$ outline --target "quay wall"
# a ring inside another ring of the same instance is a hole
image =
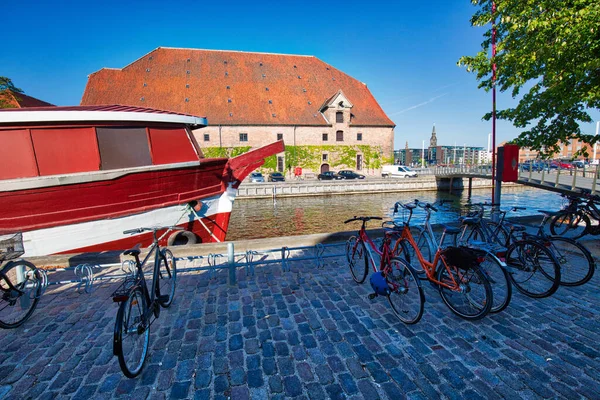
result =
[[[272,183],[268,182],[260,183],[254,183],[244,182],[239,186],[237,199],[253,199],[279,197],[290,197],[324,195],[335,195],[369,193],[384,193],[412,191],[437,190],[449,190],[450,184],[448,178],[437,178],[432,176],[413,178],[390,178],[355,180],[327,181],[291,181]],[[491,188],[491,180],[486,179],[472,178],[472,188]],[[452,184],[453,190],[461,190],[467,187],[468,183],[459,178],[455,178]]]

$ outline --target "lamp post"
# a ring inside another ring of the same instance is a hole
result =
[[[425,144],[425,140],[423,140],[422,143],[422,154],[421,161],[422,159],[421,165],[422,163],[422,168],[426,167],[425,166],[425,159],[424,154]]]
[[[455,141],[454,148],[453,163],[454,164],[456,164],[456,143]]]
[[[596,162],[597,148],[596,150],[597,143],[594,143],[593,158],[594,163],[596,163]],[[597,121],[596,131],[595,135],[597,136],[599,134],[600,126],[600,121]]]

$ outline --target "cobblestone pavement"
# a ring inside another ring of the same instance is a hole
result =
[[[32,318],[20,329],[0,332],[0,398],[62,398],[83,399],[126,398],[266,399],[287,398],[320,399],[479,398],[600,398],[600,272],[585,287],[562,288],[551,298],[535,300],[516,293],[507,311],[472,323],[454,316],[441,301],[437,291],[425,282],[426,305],[424,317],[417,325],[407,326],[396,320],[384,298],[368,300],[369,286],[353,283],[343,257],[327,258],[323,269],[306,261],[292,263],[290,272],[282,272],[279,264],[257,268],[254,276],[246,277],[244,271],[238,273],[239,285],[228,287],[225,271],[210,281],[205,274],[180,274],[175,302],[151,328],[151,349],[143,373],[136,379],[124,378],[112,353],[112,334],[117,307],[109,298],[116,285],[101,285],[91,294],[79,294],[64,285],[45,294]]]

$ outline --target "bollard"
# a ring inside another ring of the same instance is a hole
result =
[[[234,246],[233,242],[228,242],[227,245],[228,256],[229,274],[229,285],[232,286],[236,284],[236,270],[234,252]]]
[[[577,174],[577,170],[574,169],[573,172],[573,176],[571,190],[574,191],[576,187],[576,180]]]

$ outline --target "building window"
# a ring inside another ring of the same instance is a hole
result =
[[[360,154],[357,155],[356,164],[356,168],[358,171],[362,170],[363,167],[362,162],[362,155]]]
[[[337,131],[336,134],[336,141],[343,141],[343,131]]]
[[[357,133],[357,141],[362,141],[362,133]]]
[[[324,153],[323,155],[322,153],[322,161],[327,161],[328,159],[328,154]]]
[[[328,141],[328,133],[323,133],[322,136],[322,140],[324,141]]]
[[[283,140],[283,134],[281,133],[277,133],[277,140]]]
[[[246,133],[241,133],[240,132],[239,137],[240,142],[247,142],[248,140],[248,134]]]
[[[337,113],[336,111],[336,123],[343,123],[344,121],[343,112],[338,111]]]
[[[204,141],[206,142],[210,141],[210,137],[209,134],[204,134]]]
[[[280,156],[278,156],[277,159],[277,171],[282,172],[284,171],[284,158]]]

